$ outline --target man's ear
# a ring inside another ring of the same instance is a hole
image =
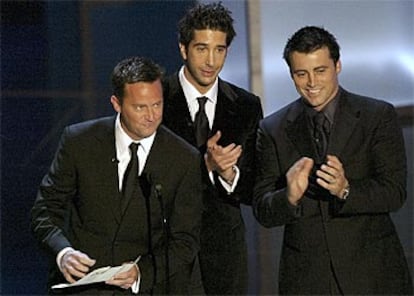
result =
[[[338,74],[340,73],[342,69],[342,65],[340,60],[337,61],[335,67],[336,65],[335,69],[336,67],[336,73]]]
[[[185,45],[181,43],[179,43],[179,48],[182,59],[185,61],[187,60],[187,50]]]
[[[118,98],[114,95],[112,95],[110,99],[112,105],[114,109],[117,113],[121,113],[121,104]]]

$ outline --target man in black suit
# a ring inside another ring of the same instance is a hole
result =
[[[84,286],[63,291],[74,294],[89,293],[96,294],[129,293],[154,293],[189,294],[189,280],[199,248],[200,217],[202,208],[201,164],[199,152],[161,124],[163,111],[162,72],[159,66],[146,58],[134,57],[122,61],[115,67],[112,75],[113,91],[111,102],[118,115],[85,122],[66,127],[54,160],[48,173],[42,181],[32,212],[32,228],[35,235],[51,256],[53,262],[49,279],[49,286],[64,281],[71,283],[98,267],[119,265],[140,258],[137,264],[126,272],[120,273],[106,283]],[[130,169],[129,163],[134,163],[136,169]]]
[[[204,210],[202,220],[200,262],[204,289],[207,294],[229,294],[238,295],[247,293],[247,249],[245,237],[245,228],[241,214],[240,203],[251,205],[252,192],[255,168],[254,159],[256,132],[259,120],[263,117],[259,98],[243,89],[220,79],[218,76],[225,62],[229,47],[235,35],[231,13],[218,2],[196,6],[189,10],[179,23],[179,49],[185,64],[179,71],[166,79],[164,84],[165,106],[163,123],[194,146],[198,147],[204,156],[206,168],[205,172],[205,183]],[[199,119],[204,124],[204,138],[198,135]],[[200,108],[199,97],[205,97]],[[200,119],[201,114],[205,119]]]
[[[338,75],[341,70],[339,46],[334,36],[322,28],[310,26],[299,30],[289,39],[284,51],[284,57],[290,69],[290,74],[301,98],[265,118],[260,124],[257,146],[258,171],[253,204],[255,216],[261,224],[267,227],[285,226],[279,276],[280,294],[346,295],[412,294],[412,283],[404,253],[389,213],[401,208],[406,198],[406,159],[403,138],[393,106],[386,102],[350,93],[338,85]]]

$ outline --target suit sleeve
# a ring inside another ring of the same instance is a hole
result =
[[[237,163],[237,165],[240,171],[240,177],[233,193],[228,195],[226,190],[216,181],[218,185],[219,191],[221,191],[220,196],[225,196],[243,204],[250,205],[252,204],[252,200],[254,181],[256,171],[255,154],[255,147],[258,127],[260,121],[263,117],[263,114],[259,97],[254,96],[253,104],[247,105],[245,107],[245,115],[241,114],[240,115],[243,119],[243,121],[247,123],[244,129],[242,136],[244,140],[242,144],[242,154]]]
[[[344,164],[345,174],[349,181],[351,189],[347,200],[339,214],[371,214],[386,213],[398,210],[404,203],[406,199],[406,180],[407,176],[406,159],[403,136],[397,119],[397,115],[394,108],[389,104],[381,104],[374,114],[374,119],[371,125],[364,122],[364,126],[360,130],[367,134],[366,139],[360,146],[365,148],[364,154],[356,154],[352,160],[344,159]],[[370,127],[365,129],[365,125]]]
[[[51,255],[56,256],[60,250],[71,245],[65,234],[65,222],[66,212],[68,205],[68,201],[75,195],[76,189],[76,177],[68,151],[67,138],[68,130],[66,129],[61,138],[57,152],[48,173],[44,177],[40,185],[34,205],[31,212],[31,227],[35,236],[40,243]]]
[[[256,156],[256,164],[257,168],[256,181],[254,188],[253,207],[253,212],[259,223],[266,227],[274,227],[294,222],[299,217],[300,211],[300,206],[296,207],[289,204],[286,191],[286,178],[284,172],[282,172],[279,166],[279,162],[277,156],[276,146],[272,137],[266,131],[262,124],[257,133]]]

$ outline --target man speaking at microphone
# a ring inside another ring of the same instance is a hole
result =
[[[133,56],[118,63],[112,73],[113,94],[110,99],[117,116],[101,118],[69,126],[64,131],[54,160],[40,187],[32,212],[32,229],[37,239],[50,255],[52,264],[49,276],[49,286],[65,282],[73,283],[99,267],[120,265],[137,261],[129,270],[117,274],[106,282],[67,288],[60,290],[49,289],[49,293],[82,294],[136,294],[188,294],[189,280],[194,260],[199,248],[199,235],[202,199],[201,194],[200,157],[198,151],[162,125],[163,97],[161,82],[163,73],[160,67],[148,59]]]

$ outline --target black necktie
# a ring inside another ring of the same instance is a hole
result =
[[[139,145],[141,144],[137,143],[131,143],[129,147],[129,148],[131,152],[131,158],[126,170],[124,174],[122,190],[123,195],[123,199],[125,200],[130,198],[134,190],[138,185],[138,170],[139,166],[137,153]]]
[[[314,137],[317,151],[319,159],[320,162],[324,162],[325,160],[328,144],[329,134],[329,122],[325,116],[323,112],[319,112],[313,117],[314,129]]]
[[[199,105],[199,109],[195,116],[195,121],[194,121],[197,146],[200,147],[206,144],[208,137],[210,129],[209,128],[209,124],[207,116],[205,110],[205,104],[208,98],[206,97],[200,97],[198,98],[197,98]]]

